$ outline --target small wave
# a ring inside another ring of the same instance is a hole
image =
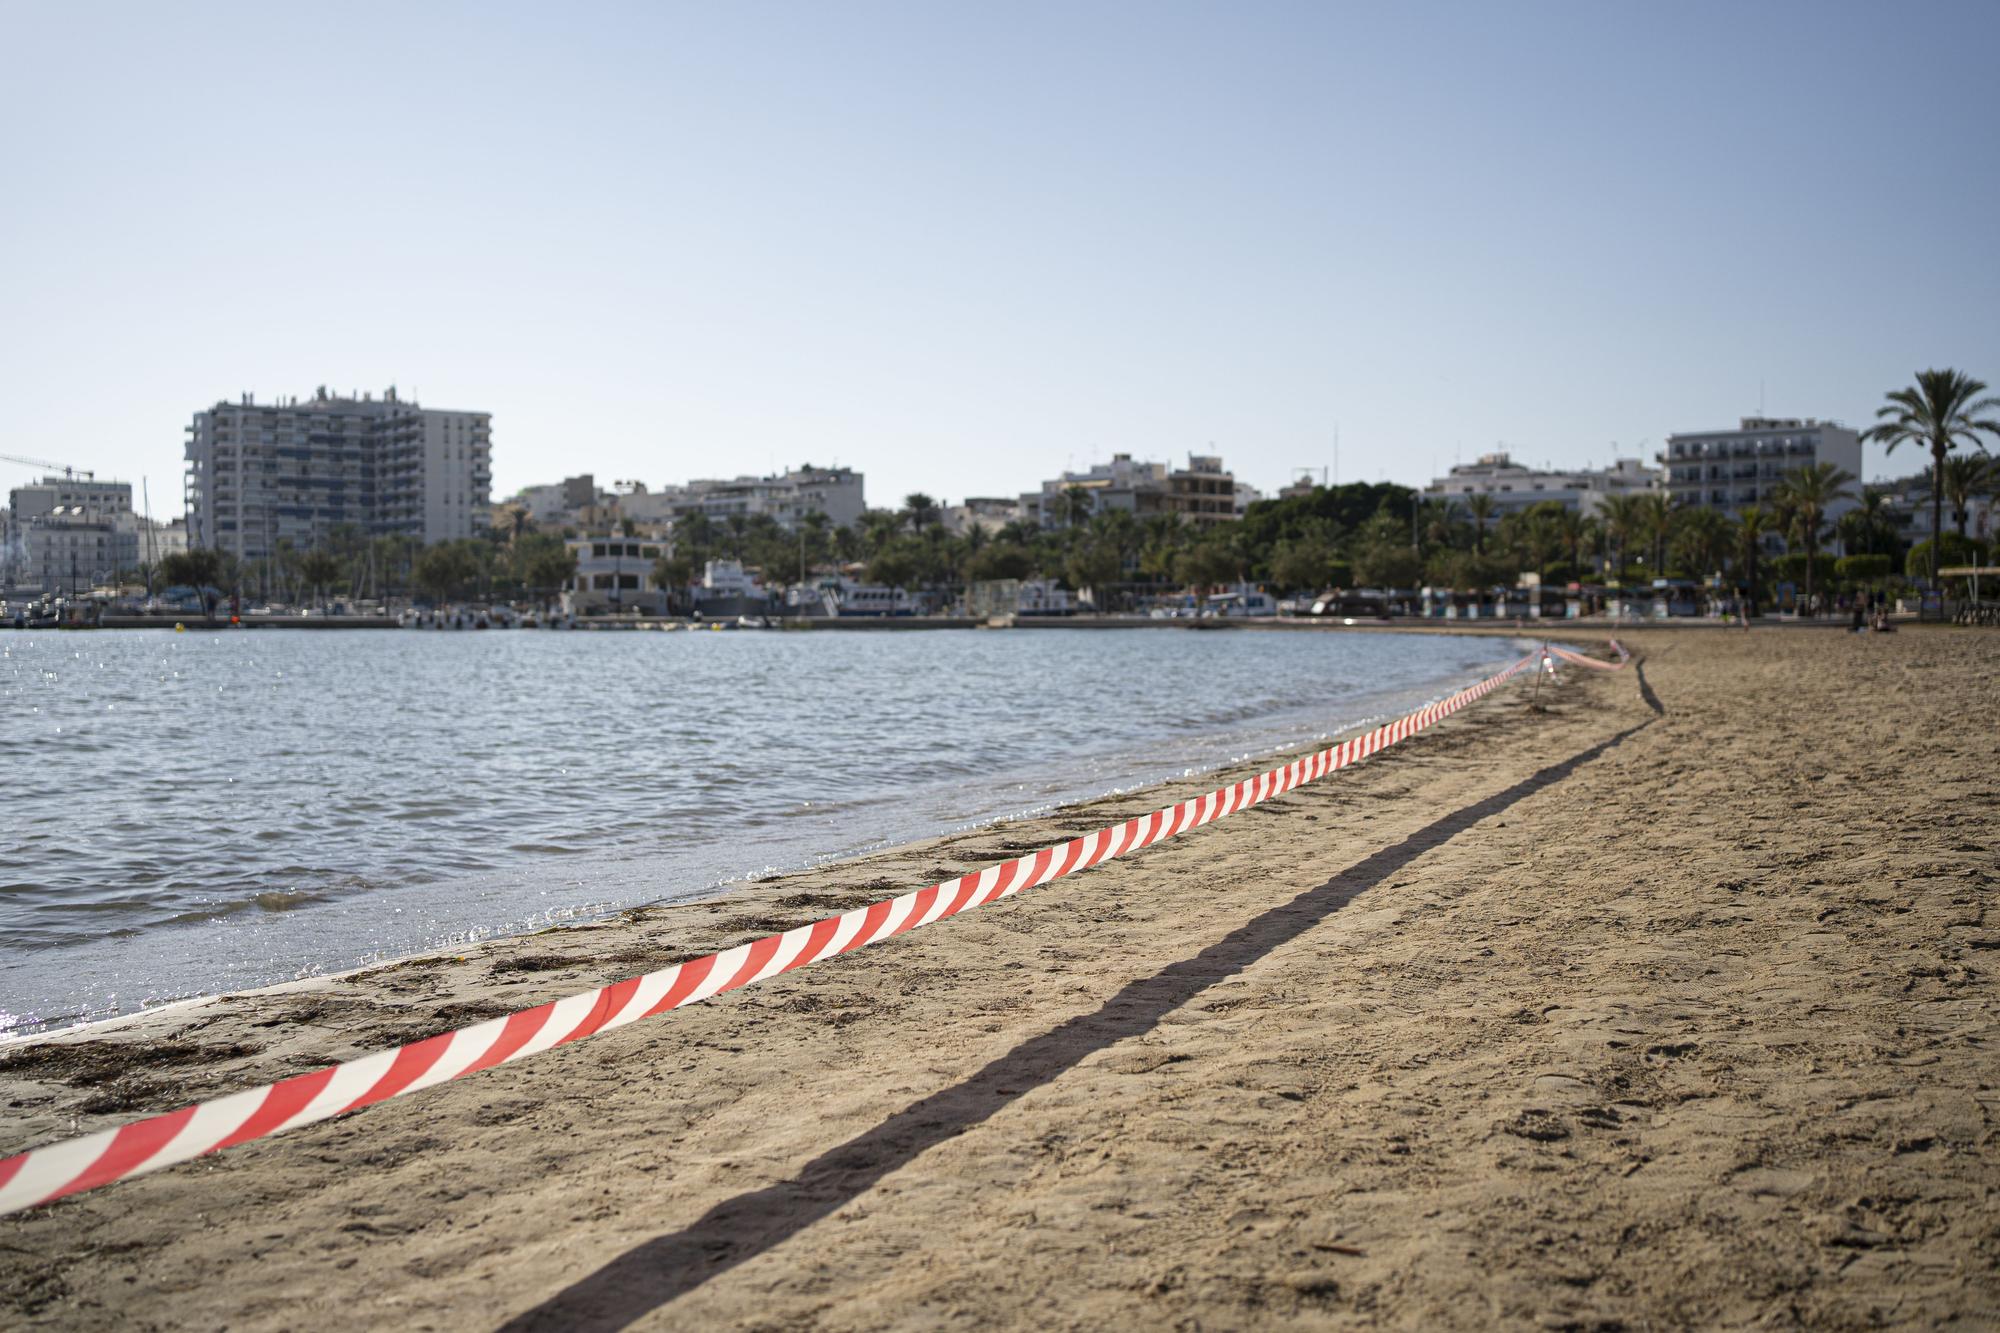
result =
[[[258,891],[244,898],[214,902],[164,918],[165,924],[187,924],[218,920],[248,912],[259,911],[278,913],[289,912],[330,901],[326,896],[307,890]]]

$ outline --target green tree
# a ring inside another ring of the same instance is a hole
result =
[[[1614,582],[1623,584],[1630,544],[1641,539],[1645,529],[1645,504],[1647,496],[1638,492],[1607,496],[1601,510],[1602,520],[1607,537],[1613,548]]]
[[[341,574],[342,562],[329,550],[315,549],[302,555],[297,564],[299,575],[306,587],[313,593],[315,606],[324,609],[325,591]]]
[[[1238,570],[1236,558],[1226,547],[1212,540],[1204,540],[1189,546],[1176,560],[1175,573],[1179,582],[1204,595],[1235,580]]]
[[[669,610],[676,610],[685,602],[685,595],[695,576],[695,561],[686,553],[677,549],[673,553],[657,557],[652,568],[652,577],[656,587],[666,590]]]
[[[1350,559],[1356,580],[1364,585],[1389,589],[1414,587],[1423,576],[1423,565],[1410,543],[1406,526],[1407,519],[1398,516],[1385,507],[1360,527],[1350,545]]]
[[[2000,418],[1986,414],[2000,412],[2000,398],[1980,398],[1988,385],[1956,371],[1931,369],[1918,372],[1914,386],[1889,392],[1886,404],[1877,411],[1878,422],[1862,438],[1882,442],[1891,452],[1903,442],[1928,448],[1933,460],[1932,511],[1929,578],[1935,586],[1945,484],[1945,463],[1948,455],[1961,443],[1983,451],[1982,433],[2000,437]]]
[[[518,542],[520,538],[536,530],[536,524],[528,507],[518,501],[511,501],[499,507],[498,521],[494,528],[496,536],[502,537],[510,544]]]
[[[1942,479],[1944,498],[1952,513],[1954,529],[1959,537],[1968,538],[1969,512],[1974,502],[1982,495],[1991,493],[1995,484],[1993,460],[1983,454],[1948,457],[1943,464]]]
[[[1805,546],[1805,591],[1808,603],[1813,597],[1818,548],[1825,529],[1825,512],[1840,500],[1853,495],[1848,488],[1855,478],[1832,463],[1817,463],[1792,470],[1782,477],[1775,488],[1778,502],[1790,517],[1788,538],[1795,537]]]
[[[920,534],[940,521],[942,512],[939,505],[929,495],[919,492],[905,496],[901,516],[913,534]]]
[[[205,618],[210,625],[214,622],[214,608],[209,589],[217,587],[224,575],[222,554],[216,549],[196,548],[185,551],[169,553],[160,560],[160,575],[168,586],[188,586],[195,590],[203,606]]]
[[[1901,525],[1900,517],[1890,504],[1887,493],[1880,487],[1864,487],[1857,506],[1842,515],[1835,525],[1835,530],[1847,554],[1877,554],[1893,556],[1900,544],[1898,535]]]
[[[1065,528],[1072,528],[1086,523],[1095,510],[1095,502],[1091,491],[1081,486],[1072,486],[1064,489],[1057,498],[1056,513],[1059,524]]]
[[[1334,572],[1339,556],[1329,520],[1315,520],[1316,526],[1296,538],[1283,540],[1271,555],[1269,564],[1272,580],[1285,591],[1324,591],[1334,580]]]
[[[1700,507],[1685,511],[1679,523],[1674,540],[1674,557],[1689,576],[1698,580],[1721,572],[1734,543],[1735,534],[1728,518],[1718,510]]]
[[[1582,551],[1595,537],[1595,524],[1578,509],[1571,509],[1564,505],[1555,520],[1559,540],[1568,557],[1571,577],[1581,583],[1584,576]]]
[[[1665,492],[1651,491],[1637,497],[1636,515],[1641,534],[1651,545],[1650,569],[1653,578],[1665,576],[1666,554],[1667,548],[1672,539],[1677,521],[1677,512],[1669,496]]]
[[[1849,583],[1857,585],[1875,583],[1887,578],[1892,572],[1893,564],[1890,556],[1877,554],[1856,554],[1842,557],[1835,563],[1836,576]]]
[[[1755,616],[1759,587],[1759,564],[1765,540],[1774,527],[1771,513],[1763,507],[1752,504],[1739,511],[1735,525],[1735,544],[1738,569],[1747,599],[1746,615]]]
[[[1476,493],[1467,500],[1466,509],[1473,523],[1473,554],[1483,555],[1488,524],[1495,512],[1495,502],[1492,496],[1486,493]]]
[[[417,588],[425,593],[436,603],[464,594],[476,580],[480,572],[476,559],[462,542],[445,542],[426,548],[414,561],[413,580]]]

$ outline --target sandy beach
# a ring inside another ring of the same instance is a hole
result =
[[[1646,632],[1631,670],[1566,673],[1559,689],[1512,686],[1389,753],[1228,820],[1001,904],[698,1006],[330,1122],[0,1221],[0,1324],[15,1328],[1032,1328],[2000,1326],[2000,1007],[1995,846],[2000,843],[2000,638],[1912,628],[1891,637],[1820,631]],[[1217,785],[1212,775],[749,886],[729,898],[173,1009],[0,1055],[0,1151],[12,1152],[485,1019],[920,886]]]

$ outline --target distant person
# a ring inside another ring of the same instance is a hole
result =
[[[1864,632],[1869,628],[1863,606],[1858,598],[1853,603],[1851,619],[1851,632],[1858,633]]]

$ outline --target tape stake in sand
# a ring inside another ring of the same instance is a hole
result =
[[[1359,762],[1461,710],[1544,658],[1538,650],[1489,678],[1390,723],[1251,778],[1098,831],[939,884],[584,993],[273,1084],[0,1159],[0,1214],[17,1211],[333,1117],[700,1001],[1003,899],[1210,823]]]

